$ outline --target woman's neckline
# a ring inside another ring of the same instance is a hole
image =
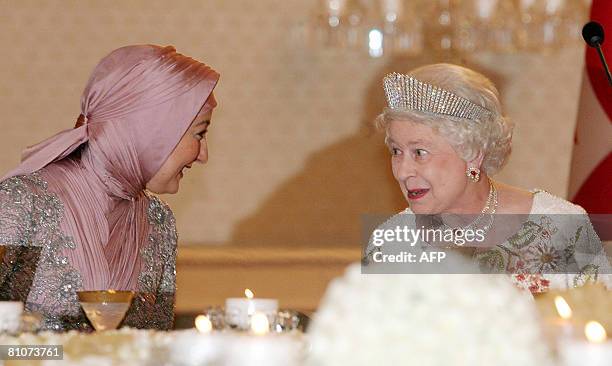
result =
[[[546,191],[539,189],[532,189],[528,191],[532,194],[531,195],[532,200],[530,208],[528,212],[522,214],[532,215],[537,207],[536,202],[537,197],[540,196],[538,193],[546,193]],[[408,205],[401,213],[403,213],[414,214]]]

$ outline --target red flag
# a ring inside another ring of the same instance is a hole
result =
[[[586,46],[585,63],[577,120],[570,178],[569,195],[574,203],[581,205],[588,213],[612,213],[612,87],[608,82],[604,68],[597,53],[596,49]],[[607,61],[612,61],[612,0],[593,0],[590,18],[602,25],[606,34],[602,48]]]

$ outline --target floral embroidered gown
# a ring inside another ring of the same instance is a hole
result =
[[[65,250],[74,249],[78,243],[60,230],[60,223],[64,214],[63,204],[53,193],[47,190],[47,183],[36,173],[10,178],[0,183],[0,245],[3,250],[0,265],[0,300],[18,300],[24,302],[26,310],[38,312],[42,317],[42,329],[65,330],[69,329],[92,330],[78,302],[77,291],[82,290],[81,275],[61,253]],[[140,328],[171,329],[173,325],[175,289],[175,270],[177,235],[174,217],[169,207],[156,197],[149,195],[148,220],[151,227],[147,243],[140,252],[142,266],[138,281],[138,289],[123,324],[128,326]]]
[[[561,289],[581,286],[587,281],[599,281],[612,288],[610,263],[602,245],[584,209],[542,190],[534,190],[534,200],[528,221],[523,224],[517,233],[501,244],[487,250],[477,250],[473,257],[479,265],[492,271],[510,273],[515,284],[534,293],[543,292],[549,289]]]
[[[595,231],[584,209],[542,190],[534,190],[533,204],[527,220],[519,228],[517,232],[502,243],[488,248],[476,248],[470,252],[471,259],[486,273],[505,273],[510,275],[516,286],[529,290],[533,293],[543,292],[549,289],[561,289],[581,286],[587,281],[598,281],[604,283],[608,288],[612,288],[611,269],[608,258]],[[392,217],[378,228],[387,228],[400,223],[409,227],[416,227],[414,213],[408,208],[401,213]],[[364,263],[372,263],[374,251],[382,251],[381,247],[374,247],[371,240],[365,252]],[[424,247],[429,245],[425,243],[420,244]]]

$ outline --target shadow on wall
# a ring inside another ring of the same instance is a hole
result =
[[[318,247],[323,246],[352,246],[361,244],[361,214],[393,214],[406,207],[405,201],[391,171],[389,154],[383,142],[385,133],[375,131],[373,121],[386,105],[381,79],[390,71],[406,72],[418,66],[439,62],[447,62],[467,66],[485,74],[501,89],[501,85],[491,71],[462,59],[459,55],[447,53],[431,53],[420,57],[408,58],[393,58],[374,78],[367,89],[362,111],[363,125],[355,135],[337,142],[313,154],[307,161],[302,171],[282,184],[254,213],[237,224],[231,241],[233,245],[250,246]]]

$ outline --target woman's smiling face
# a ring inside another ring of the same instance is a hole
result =
[[[180,180],[183,177],[185,169],[189,169],[195,161],[205,164],[208,160],[208,154],[206,137],[206,133],[211,122],[212,110],[202,110],[196,117],[171,154],[156,174],[151,179],[147,184],[146,188],[154,193],[160,194],[167,193],[172,194],[178,192]]]
[[[467,164],[455,151],[449,142],[429,127],[422,124],[406,121],[391,121],[387,128],[387,144],[392,155],[392,166],[393,174],[413,212],[419,214],[435,214],[445,212],[450,212],[454,209],[454,205],[464,193],[468,183],[466,173]]]

